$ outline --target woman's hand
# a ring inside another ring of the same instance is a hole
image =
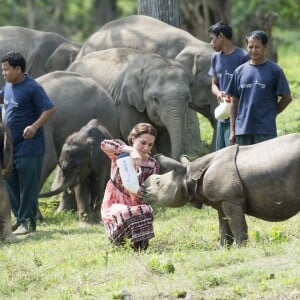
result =
[[[138,171],[139,167],[140,168],[142,160],[142,158],[140,154],[136,149],[132,147],[132,150],[130,151],[130,155],[132,159],[135,169]]]
[[[136,170],[137,171],[138,171],[141,165],[142,159],[142,157],[138,151],[134,147],[126,145],[123,145],[121,149],[122,152],[128,152],[133,162],[134,166]]]

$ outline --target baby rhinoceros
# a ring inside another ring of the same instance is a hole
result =
[[[218,213],[221,238],[221,245],[230,245],[235,241],[239,246],[248,240],[248,232],[245,214],[250,215],[268,221],[281,221],[286,220],[299,212],[300,208],[300,134],[290,134],[249,146],[241,146],[235,145],[227,147],[199,158],[191,162],[182,156],[181,163],[162,155],[157,156],[158,162],[170,172],[160,175],[152,175],[144,182],[142,196],[146,203],[170,207],[182,206],[190,201],[206,204],[216,209]]]

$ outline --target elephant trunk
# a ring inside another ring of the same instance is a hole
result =
[[[183,132],[182,127],[178,128],[172,128],[168,129],[170,135],[171,145],[171,153],[172,158],[176,159],[177,161],[180,157],[180,155],[184,153],[184,145]]]
[[[61,168],[60,167],[56,174],[55,178],[52,184],[51,191],[38,194],[40,198],[47,198],[58,194],[61,193],[66,190],[71,186],[71,184],[66,182],[65,178],[63,176]]]
[[[185,127],[185,123],[184,114],[182,111],[177,113],[176,112],[172,112],[168,114],[166,126],[170,137],[171,145],[171,157],[177,160],[179,159],[180,155],[184,153],[184,136],[186,133],[184,129]]]
[[[41,198],[47,198],[58,194],[61,193],[66,190],[69,186],[64,184],[60,186],[54,190],[52,190],[48,192],[40,193],[39,196]]]

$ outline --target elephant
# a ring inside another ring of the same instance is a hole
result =
[[[74,61],[81,46],[81,44],[75,43],[63,43],[57,47],[53,52],[47,61],[45,65],[46,74],[47,73],[58,70],[66,70],[70,64]]]
[[[180,207],[191,201],[205,204],[212,207],[218,211],[220,234],[220,242],[222,246],[231,246],[234,242],[238,245],[246,244],[248,237],[248,231],[245,214],[271,222],[286,220],[300,212],[300,186],[298,181],[300,177],[300,134],[294,133],[274,138],[264,142],[248,146],[233,145],[203,156],[191,162],[183,155],[180,162],[161,155],[157,156],[158,162],[170,171],[161,175],[151,175],[144,183],[142,189],[142,196],[145,202],[154,205],[173,207]]]
[[[84,42],[76,58],[76,60],[91,52],[110,48],[123,47],[138,49],[147,52],[157,53],[164,57],[174,59],[181,63],[194,74],[195,79],[191,87],[191,92],[192,100],[189,104],[189,107],[202,114],[209,119],[214,127],[216,123],[214,116],[214,112],[217,102],[211,91],[211,79],[208,74],[211,56],[214,51],[209,43],[200,40],[183,30],[172,26],[157,19],[148,16],[140,15],[132,15],[127,17],[121,18],[107,23],[89,37]]]
[[[50,174],[56,167],[59,155],[67,137],[78,130],[94,118],[98,119],[114,138],[120,138],[119,123],[118,113],[115,105],[109,94],[96,82],[92,79],[77,73],[64,71],[55,71],[44,75],[36,79],[43,87],[53,102],[56,108],[56,114],[44,125],[45,139],[45,153],[41,176],[40,186],[41,188]]]
[[[193,148],[186,143],[185,137],[191,134],[186,129],[186,117],[188,113],[188,104],[191,100],[190,86],[193,80],[192,74],[180,63],[172,59],[165,58],[155,53],[143,53],[137,50],[128,48],[113,48],[101,51],[94,51],[79,59],[77,59],[68,67],[67,71],[79,72],[94,79],[107,90],[114,100],[118,108],[120,123],[120,128],[123,139],[126,139],[130,131],[135,124],[141,122],[149,122],[158,129],[158,136],[156,140],[156,151],[169,155],[176,159],[178,159],[182,153],[188,153],[192,155],[197,155],[200,148],[200,139],[199,124],[197,119],[197,125],[194,131],[196,136],[194,146],[194,152],[188,150]]]
[[[0,177],[0,241],[6,243],[12,243],[17,241],[17,239],[12,233],[11,210],[9,196],[8,192],[4,183],[4,181],[10,173],[12,165],[12,161],[13,145],[11,136],[10,132],[6,126],[2,122],[0,125],[0,164],[1,168]]]
[[[44,74],[58,69],[65,68],[75,59],[81,46],[81,44],[66,38],[58,33],[41,31],[15,26],[2,26],[0,29],[0,38],[1,42],[0,49],[0,57],[9,51],[18,51],[25,57],[27,66],[26,70],[32,78],[36,78]],[[4,86],[4,80],[1,75],[0,82],[0,87]]]
[[[52,191],[40,194],[39,197],[49,197],[60,193],[69,189],[74,189],[75,197],[79,214],[79,219],[82,225],[89,223],[100,222],[100,207],[107,182],[110,176],[110,161],[106,154],[100,149],[100,143],[105,139],[111,139],[112,137],[105,127],[103,127],[100,121],[96,119],[92,119],[78,131],[70,135],[66,140],[62,148],[59,159],[59,168],[56,177],[52,186]]]

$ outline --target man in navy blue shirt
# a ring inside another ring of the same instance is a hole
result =
[[[224,22],[218,22],[208,29],[211,45],[216,52],[212,56],[210,69],[208,74],[212,77],[212,93],[216,96],[218,103],[224,102],[225,91],[235,69],[240,65],[249,60],[249,54],[244,50],[234,45],[232,41],[232,27],[228,24]],[[216,151],[230,145],[230,123],[229,118],[222,120],[218,120],[217,124],[216,143]]]
[[[236,69],[228,86],[226,92],[232,96],[232,104],[230,116],[231,123],[230,126],[230,140],[231,144],[237,143],[241,145],[249,145],[264,141],[273,138],[277,136],[276,119],[277,114],[283,111],[289,104],[292,100],[288,83],[283,71],[280,66],[265,57],[265,51],[267,46],[268,38],[264,31],[257,30],[247,34],[245,39],[250,57],[250,60]]]
[[[6,181],[6,186],[9,193],[12,210],[16,219],[16,224],[13,225],[13,234],[26,234],[36,230],[36,220],[38,200],[39,184],[45,148],[44,134],[42,126],[47,122],[54,113],[55,109],[53,104],[42,87],[25,73],[26,66],[26,62],[23,56],[17,52],[9,52],[1,58],[2,73],[6,81],[4,88],[0,91],[0,99],[4,102],[5,118],[4,122],[11,132],[13,140],[13,169]]]

